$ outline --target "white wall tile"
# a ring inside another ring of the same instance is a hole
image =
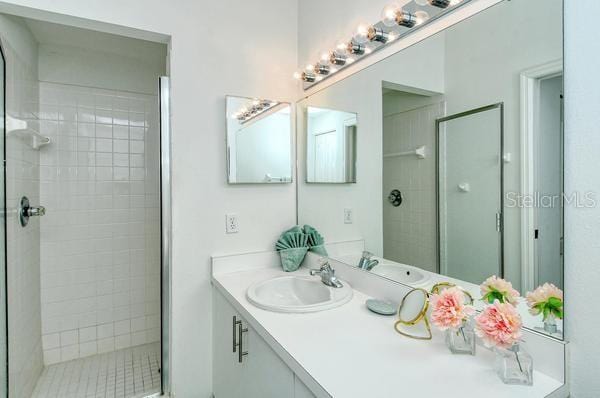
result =
[[[69,331],[64,331],[60,333],[60,346],[62,347],[74,345],[79,343],[79,339],[78,330],[71,330]]]
[[[107,90],[90,89],[42,82],[45,102],[41,126],[42,134],[52,135],[58,144],[45,148],[40,169],[40,197],[47,209],[47,216],[41,232],[41,246],[45,249],[42,261],[41,295],[44,338],[42,344],[49,360],[53,361],[107,351],[157,341],[159,337],[155,330],[160,307],[154,303],[159,301],[160,261],[158,252],[151,254],[160,244],[158,187],[159,183],[158,130],[145,127],[150,124],[157,126],[156,96],[138,95]],[[58,344],[66,350],[59,355],[52,351]],[[146,113],[145,109],[154,109],[153,113]],[[52,98],[53,93],[62,99]],[[147,149],[158,153],[148,154]]]

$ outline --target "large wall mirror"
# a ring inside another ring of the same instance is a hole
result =
[[[227,131],[227,165],[228,183],[233,184],[245,184],[292,183],[292,136],[291,105],[287,103],[264,99],[230,96],[226,96]]]
[[[514,0],[500,2],[430,37],[308,96],[297,104],[298,140],[298,222],[317,227],[331,247],[331,257],[358,267],[364,251],[371,252],[378,262],[369,272],[413,286],[428,288],[441,281],[456,283],[480,298],[479,284],[492,275],[505,278],[521,295],[518,307],[526,326],[556,338],[562,338],[562,319],[553,327],[543,322],[542,315],[532,315],[525,299],[526,293],[547,282],[563,290],[563,192],[562,63],[562,0]],[[318,126],[318,117],[334,119],[336,127]],[[353,184],[336,184],[347,181],[350,174]],[[343,159],[352,159],[350,169]]]

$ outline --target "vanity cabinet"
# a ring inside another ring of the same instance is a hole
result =
[[[315,396],[296,377],[292,371],[257,333],[226,300],[222,294],[213,289],[213,386],[215,398],[309,398]],[[240,356],[240,349],[243,355]]]

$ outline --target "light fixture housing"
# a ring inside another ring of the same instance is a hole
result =
[[[328,65],[321,63],[317,63],[314,69],[315,74],[316,73],[322,75],[328,75],[330,72],[330,68]]]
[[[372,42],[375,41],[375,42],[379,42],[384,44],[388,42],[389,38],[389,33],[384,31],[383,29],[372,26],[371,25],[368,29],[367,36],[368,40]]]
[[[357,43],[351,40],[348,44],[347,47],[347,52],[351,54],[357,55],[361,55],[365,54],[366,49],[364,45]]]
[[[449,0],[428,0],[429,4],[432,6],[440,8],[446,8],[450,5],[451,1]]]
[[[411,28],[415,26],[417,22],[417,19],[415,15],[411,13],[401,10],[396,15],[396,23],[401,26],[408,27],[406,28]]]
[[[330,54],[329,60],[331,64],[336,65],[342,66],[346,64],[347,58],[344,54],[339,53],[333,50]]]
[[[244,106],[237,112],[232,115],[232,119],[237,119],[241,124],[245,123],[279,104],[279,102],[261,99],[253,99],[251,106]]]
[[[316,75],[313,73],[309,71],[303,71],[301,75],[300,79],[306,82],[311,83],[312,83],[316,81]]]

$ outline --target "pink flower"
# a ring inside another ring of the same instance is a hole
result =
[[[502,348],[509,348],[521,339],[522,320],[516,309],[510,304],[500,303],[497,299],[493,305],[487,306],[475,319],[476,324],[475,329],[476,333],[488,347],[495,346]]]
[[[545,321],[550,316],[561,319],[563,318],[563,291],[551,283],[545,283],[545,284],[537,288],[532,292],[528,292],[526,296],[527,303],[530,308],[529,312],[533,315],[538,315],[542,313]]]
[[[490,277],[480,285],[482,300],[483,300],[491,305],[496,299],[502,303],[509,303],[515,306],[518,304],[519,292],[513,288],[511,283],[494,275]]]
[[[452,287],[443,290],[438,294],[433,294],[430,299],[432,307],[431,320],[433,324],[437,326],[440,330],[453,329],[459,328],[466,319],[475,312],[474,308],[470,305],[465,305],[466,295],[459,287]]]

